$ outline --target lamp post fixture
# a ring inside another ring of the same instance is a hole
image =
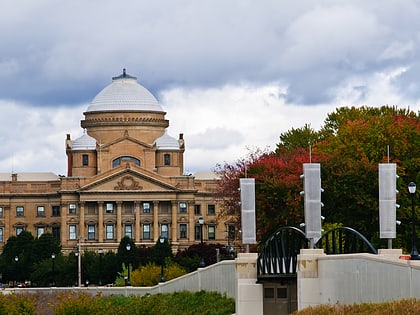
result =
[[[408,184],[408,189],[411,197],[412,203],[412,248],[410,258],[412,260],[420,260],[420,257],[416,247],[416,239],[415,220],[415,212],[414,201],[416,190],[416,185],[413,181]]]
[[[14,259],[15,261],[15,271],[16,275],[15,278],[16,276],[15,283],[15,287],[17,286],[18,276],[18,268],[17,266],[19,259],[18,255],[17,257],[16,255]]]
[[[102,284],[102,259],[103,249],[101,248],[98,249],[99,259],[99,264],[100,262],[99,269],[99,279],[98,283],[100,287]]]
[[[79,269],[80,271],[79,266],[79,252],[77,251],[76,250],[75,255],[77,261],[76,266],[77,264],[76,276],[76,280],[75,284],[80,287],[81,283],[79,281]]]
[[[164,270],[165,258],[164,250],[163,246],[165,239],[162,235],[159,239],[159,241],[161,245],[161,255],[162,253],[161,260],[161,273],[160,282],[165,282]]]
[[[52,286],[55,286],[55,257],[56,257],[54,253],[51,255],[52,261]]]
[[[202,217],[201,216],[198,220],[198,222],[200,226],[200,236],[201,248],[201,252],[199,266],[201,268],[205,267],[204,253],[203,240],[203,232],[204,218]]]
[[[127,286],[131,286],[130,275],[130,256],[131,244],[129,243],[126,244],[126,249],[128,253],[128,275],[127,282]]]

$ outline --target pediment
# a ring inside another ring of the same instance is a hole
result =
[[[125,170],[118,172],[91,182],[81,187],[80,186],[80,191],[86,192],[89,191],[95,192],[106,191],[149,191],[147,192],[156,191],[172,191],[177,190],[175,187],[165,182],[163,178],[161,179],[144,174],[131,169],[125,169]]]

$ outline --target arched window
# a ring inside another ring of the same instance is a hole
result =
[[[171,164],[170,154],[164,154],[164,165],[166,166],[170,166]]]
[[[127,162],[132,162],[136,164],[134,165],[140,166],[140,160],[137,159],[133,157],[128,156],[124,156],[113,160],[112,165],[113,167],[117,167],[121,165],[122,163]]]

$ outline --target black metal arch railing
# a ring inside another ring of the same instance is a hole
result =
[[[368,253],[377,254],[377,250],[373,246],[363,235],[354,229],[347,227],[339,227],[331,230],[327,232],[319,239],[315,245],[316,248],[322,248],[326,254],[339,254],[362,253]]]
[[[280,228],[272,234],[272,235],[264,244],[260,251],[257,262],[258,279],[264,278],[277,277],[280,275],[285,276],[295,276],[297,269],[297,257],[300,252],[300,249],[309,247],[309,242],[306,238],[304,232],[294,227],[288,226]]]

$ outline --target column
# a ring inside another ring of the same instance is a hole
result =
[[[123,202],[120,201],[116,202],[117,208],[117,216],[116,231],[117,241],[120,242],[122,238],[122,203]]]
[[[141,229],[140,224],[140,216],[141,206],[140,208],[141,202],[137,201],[134,202],[135,212],[135,241],[136,243],[140,242]]]
[[[158,240],[159,236],[159,222],[158,209],[159,201],[153,201],[153,238],[155,243]]]
[[[195,223],[194,204],[193,202],[189,202],[188,205],[188,215],[189,219],[188,234],[188,239],[191,243],[192,242],[195,240],[195,234],[194,236],[195,230]]]
[[[178,203],[174,201],[174,202],[171,203],[171,222],[172,220],[171,229],[171,238],[172,242],[176,242],[177,240],[177,219]]]
[[[82,237],[87,237],[87,235],[85,235],[85,203],[83,202],[81,202],[79,206],[80,211],[79,220],[79,235]]]
[[[103,242],[104,238],[104,213],[103,202],[98,202],[98,242],[101,243]]]
[[[60,214],[61,216],[61,222],[60,235],[61,243],[63,244],[67,244],[68,242],[69,237],[68,236],[68,231],[67,220],[68,208],[67,204],[61,204]]]

